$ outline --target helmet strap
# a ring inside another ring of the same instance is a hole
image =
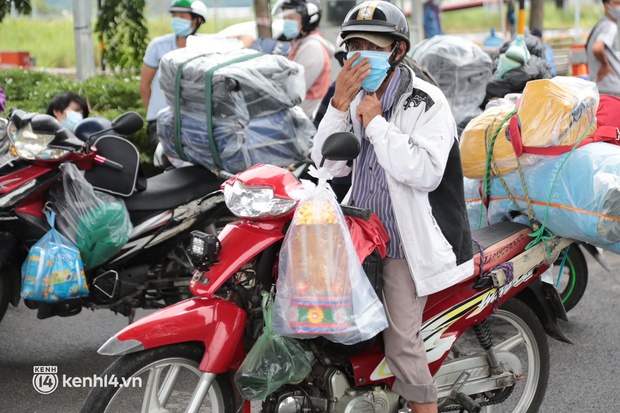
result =
[[[390,76],[390,75],[395,69],[402,61],[404,59],[405,55],[404,55],[397,60],[392,61],[394,62],[390,62],[390,68],[388,69],[386,78]],[[398,50],[400,42],[401,41],[397,40],[394,47],[390,53],[391,55],[396,51]]]
[[[195,23],[195,27],[190,34],[190,35],[194,35],[198,30],[200,27],[202,23],[202,17],[198,15],[194,14],[192,14],[192,21],[196,22]]]

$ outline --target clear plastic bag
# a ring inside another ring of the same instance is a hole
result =
[[[54,228],[55,214],[51,212],[45,212],[49,223],[52,228],[39,240],[31,248],[25,261],[22,266],[22,283],[21,298],[46,302],[56,302],[88,295],[88,289],[79,250],[73,243]]]
[[[132,227],[128,212],[122,200],[109,194],[95,191],[91,184],[87,182],[76,166],[70,163],[61,164],[62,176],[62,184],[52,188],[49,197],[54,211],[58,216],[58,230],[75,243],[81,253],[85,269],[93,268],[103,263],[120,251],[123,245],[127,244]]]
[[[310,351],[306,351],[300,343],[293,339],[273,334],[271,326],[272,311],[268,293],[264,293],[262,303],[265,325],[263,332],[250,351],[234,376],[235,383],[241,395],[247,400],[263,400],[274,391],[285,384],[299,381],[309,374],[314,356]]]
[[[277,334],[295,337],[307,338],[322,336],[333,342],[350,345],[372,338],[388,326],[384,308],[369,281],[360,263],[343,215],[333,193],[322,185],[308,191],[300,201],[291,225],[285,237],[280,254],[276,297],[274,303],[273,331]]]

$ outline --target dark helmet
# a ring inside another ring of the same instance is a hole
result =
[[[320,0],[279,0],[275,5],[271,14],[275,14],[282,10],[293,10],[301,14],[302,18],[302,34],[306,34],[317,28],[320,22],[322,14],[322,8]]]
[[[341,36],[346,39],[347,34],[355,32],[360,33],[373,33],[391,36],[398,40],[402,40],[406,42],[407,47],[406,52],[410,50],[409,26],[403,11],[393,4],[387,1],[366,1],[357,5],[348,12],[341,27]]]
[[[112,126],[111,121],[106,118],[102,117],[90,117],[85,119],[84,119],[77,124],[73,132],[76,137],[85,142],[86,142],[91,135],[95,134],[104,130],[109,130],[108,134],[115,135],[117,134],[111,130]]]

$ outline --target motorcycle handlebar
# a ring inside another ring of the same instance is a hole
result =
[[[371,215],[371,211],[370,209],[358,208],[349,206],[345,206],[341,205],[341,209],[343,213],[345,216],[349,216],[355,218],[359,218],[364,220],[367,221],[369,220]]]
[[[224,180],[227,180],[235,176],[235,174],[233,174],[224,170],[220,170],[217,174],[217,177]]]

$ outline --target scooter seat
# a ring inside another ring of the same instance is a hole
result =
[[[474,261],[474,270],[472,277],[480,274],[480,266],[482,261],[482,273],[487,271],[523,252],[525,248],[532,240],[528,235],[532,232],[531,228],[523,224],[512,222],[500,222],[490,226],[472,231],[472,237],[477,243],[473,241]],[[480,250],[482,247],[482,255]]]
[[[136,193],[125,199],[125,204],[129,212],[161,210],[169,209],[186,203],[219,189],[223,181],[202,166],[191,166],[189,167],[169,169],[162,173],[147,179],[147,189]]]

